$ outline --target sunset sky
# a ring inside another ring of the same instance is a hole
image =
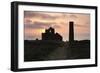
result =
[[[41,39],[41,33],[45,32],[45,28],[46,29],[50,27],[52,27],[56,30],[54,31],[58,33],[62,36],[63,36],[63,41],[67,41],[66,40],[68,41],[69,35],[69,22],[72,21],[74,22],[74,36],[75,40],[89,40],[90,38],[90,14],[85,14],[79,13],[81,14],[77,13],[79,14],[75,13],[59,13],[55,12],[57,13],[53,12],[42,12],[28,11],[24,11],[24,36],[25,40],[35,40],[37,37],[40,41]]]

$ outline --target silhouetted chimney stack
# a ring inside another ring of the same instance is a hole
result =
[[[72,43],[74,42],[74,23],[75,22],[71,21],[69,23],[69,42]]]

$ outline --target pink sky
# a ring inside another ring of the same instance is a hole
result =
[[[45,32],[45,28],[46,29],[50,27],[52,27],[56,30],[54,31],[58,33],[62,36],[63,36],[63,41],[64,41],[68,40],[69,36],[69,21],[73,21],[74,23],[74,36],[75,40],[89,40],[90,38],[90,14],[85,14],[79,13],[81,14],[77,13],[79,14],[75,13],[62,13],[46,12],[40,12],[28,11],[24,11],[24,26],[25,26],[24,30],[24,34],[25,40],[35,40],[37,37],[40,41],[41,39],[41,33]]]

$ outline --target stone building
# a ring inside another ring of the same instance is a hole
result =
[[[55,32],[54,28],[51,27],[47,29],[46,28],[45,33],[42,33],[42,40],[53,40],[58,41],[62,41],[63,38],[62,37],[59,33],[55,33]]]

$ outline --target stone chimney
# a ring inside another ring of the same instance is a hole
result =
[[[69,43],[73,43],[74,41],[74,23],[75,22],[71,21],[69,23]]]

